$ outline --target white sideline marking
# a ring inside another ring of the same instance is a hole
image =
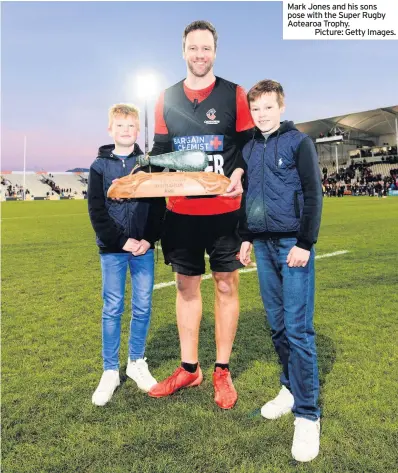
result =
[[[316,256],[315,259],[319,259],[336,256],[348,253],[350,251],[346,250],[340,250],[342,251],[338,251],[331,253],[329,253],[321,255]]]
[[[41,218],[60,217],[67,217],[71,216],[84,215],[88,216],[88,212],[84,212],[82,213],[62,214],[53,214],[45,215],[45,214],[34,216],[27,216],[7,217],[2,217],[1,220],[18,219],[34,219]]]
[[[319,259],[332,257],[345,254],[349,252],[348,250],[341,250],[332,253],[328,253],[316,256],[315,259]],[[154,285],[154,290],[159,289],[160,289],[171,286],[175,286],[175,281],[168,281],[170,282],[159,283]],[[252,272],[257,270],[257,268],[255,264],[253,265],[256,267],[246,268],[238,270],[239,273],[247,273]],[[209,274],[202,276],[202,280],[207,280],[212,278],[212,274]]]

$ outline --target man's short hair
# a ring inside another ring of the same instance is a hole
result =
[[[277,100],[279,107],[284,106],[284,100],[285,94],[282,86],[279,82],[272,80],[262,80],[255,84],[248,92],[247,97],[249,104],[254,101],[258,99],[261,95],[270,93],[275,92],[277,96]]]
[[[203,20],[198,20],[191,23],[184,29],[183,36],[182,47],[183,45],[183,51],[185,51],[185,48],[186,38],[189,33],[196,30],[207,30],[211,32],[213,36],[214,42],[214,50],[216,51],[217,47],[217,43],[218,37],[217,32],[215,28],[210,22]]]
[[[109,127],[111,127],[113,122],[114,117],[119,115],[123,115],[124,117],[131,116],[136,119],[138,131],[140,127],[139,124],[139,110],[137,106],[130,104],[120,103],[112,106],[109,110],[108,116],[109,120]]]

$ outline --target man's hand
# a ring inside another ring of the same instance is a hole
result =
[[[138,240],[131,238],[129,238],[125,244],[122,249],[125,251],[130,252],[134,254],[133,252],[138,250],[140,246],[140,242]]]
[[[305,267],[307,264],[310,257],[310,251],[294,246],[290,251],[287,257],[286,261],[289,267]]]
[[[230,178],[231,182],[228,187],[225,194],[222,195],[231,198],[235,198],[242,194],[243,193],[243,189],[241,179],[244,173],[243,169],[239,168],[237,168],[232,174]]]
[[[249,265],[251,263],[251,259],[252,243],[246,241],[241,244],[241,246],[239,256],[240,262],[245,266]]]
[[[132,251],[132,254],[135,256],[140,256],[145,254],[151,246],[149,242],[143,239],[138,242],[138,247],[136,250]]]

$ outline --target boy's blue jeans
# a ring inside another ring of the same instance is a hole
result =
[[[295,238],[254,239],[254,245],[261,295],[272,334],[272,340],[282,365],[281,383],[291,391],[294,397],[294,402],[293,412],[296,417],[304,417],[311,420],[316,420],[321,414],[318,406],[319,384],[315,336],[313,324],[315,280],[314,260],[315,250],[311,250],[310,258],[306,266],[290,268],[286,262],[288,254],[297,241]]]
[[[100,254],[102,273],[102,291],[103,301],[102,324],[102,350],[104,370],[119,370],[119,353],[121,330],[121,318],[124,311],[125,282],[128,268],[129,268],[132,280],[132,297],[131,301],[132,315],[130,326],[129,347],[129,356],[132,361],[144,357],[146,339],[150,323],[153,287],[154,283],[154,249],[149,249],[145,255],[135,257],[130,253],[108,253]]]

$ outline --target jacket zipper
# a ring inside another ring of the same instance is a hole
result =
[[[262,187],[263,206],[264,216],[264,220],[266,228],[265,232],[266,231],[268,230],[267,220],[266,213],[266,207],[264,190],[265,180],[265,167],[264,163],[265,157],[265,152],[267,143],[265,140],[264,144],[262,158],[262,180],[263,178]]]
[[[129,211],[128,212],[130,204],[128,201],[126,201],[124,206],[125,216],[125,220],[127,224],[128,235],[126,235],[130,238],[131,233],[130,222],[128,217]],[[126,176],[125,171],[126,166],[125,163],[125,159],[128,159],[126,158],[121,160],[122,162],[123,171],[122,172],[123,176]]]

